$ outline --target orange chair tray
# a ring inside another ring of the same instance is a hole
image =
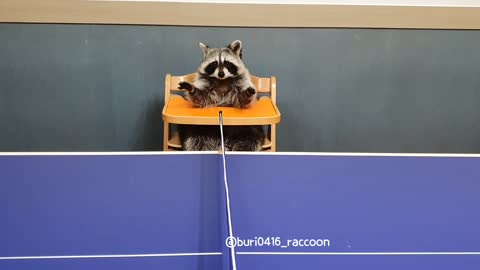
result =
[[[164,109],[163,114],[163,120],[177,124],[190,124],[213,125],[219,125],[219,112],[222,111],[223,117],[223,121],[225,125],[266,125],[279,123],[281,115],[276,105],[272,103],[271,99],[267,98],[260,98],[252,107],[245,109],[226,107],[198,108],[193,107],[193,105],[182,97],[177,95],[172,95]]]

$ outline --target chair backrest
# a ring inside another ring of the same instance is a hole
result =
[[[276,103],[276,76],[268,77],[259,77],[251,75],[251,79],[256,88],[259,93],[269,93],[271,99],[274,104]],[[178,90],[179,82],[184,81],[192,83],[195,79],[197,73],[192,73],[184,75],[178,76],[173,76],[170,74],[166,74],[165,83],[165,102],[169,101],[171,91],[181,92],[185,90]]]

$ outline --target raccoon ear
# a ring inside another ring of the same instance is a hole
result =
[[[240,57],[241,57],[242,53],[242,42],[240,40],[236,40],[232,42],[228,45],[229,50],[230,49],[236,54]]]
[[[200,42],[199,45],[202,51],[204,56],[206,56],[208,52],[209,46],[205,44]]]

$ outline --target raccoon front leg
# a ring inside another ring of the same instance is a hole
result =
[[[183,89],[187,91],[187,100],[191,101],[195,107],[205,108],[210,106],[214,103],[210,97],[208,91],[204,90],[201,89],[190,83],[186,82],[180,82],[179,85],[178,89]]]
[[[201,94],[202,91],[194,86],[194,85],[188,82],[182,82],[184,81],[180,82],[179,83],[178,89],[182,89],[187,91],[188,94],[193,95],[197,95]]]
[[[182,89],[187,91],[187,99],[191,101],[195,104],[194,105],[198,107],[202,107],[203,103],[202,101],[206,99],[206,92],[199,89],[192,84],[188,82],[180,82],[178,88],[178,89]]]
[[[249,86],[245,89],[240,89],[239,93],[238,94],[238,102],[240,107],[242,108],[246,108],[250,106],[255,100],[256,89],[252,86]]]

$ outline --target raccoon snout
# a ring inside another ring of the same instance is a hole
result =
[[[226,75],[225,74],[223,71],[219,71],[218,74],[219,77],[222,78]]]

